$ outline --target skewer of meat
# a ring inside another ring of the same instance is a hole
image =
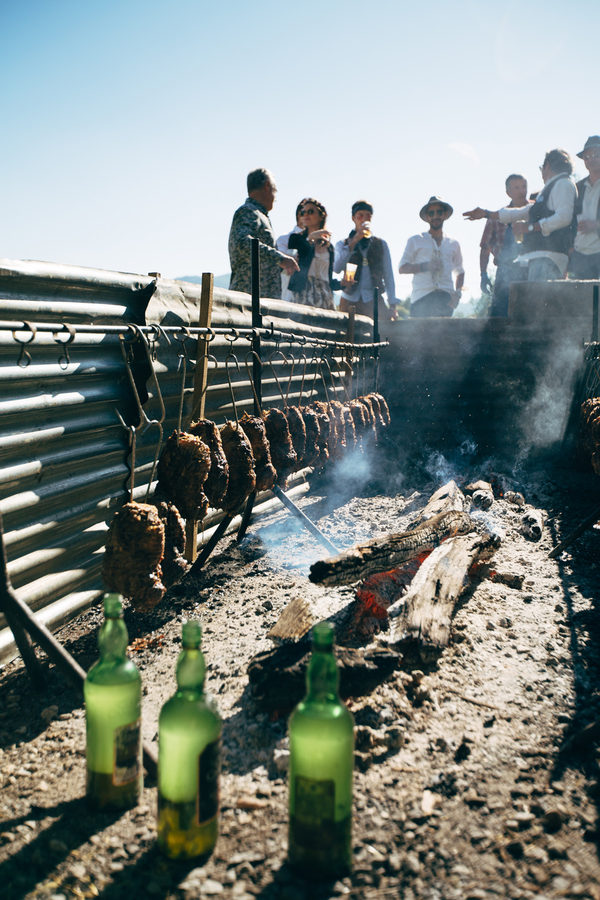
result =
[[[102,570],[103,580],[107,590],[118,592],[131,601],[136,608],[151,609],[159,603],[166,590],[162,580],[161,562],[163,558],[165,546],[165,532],[164,525],[154,505],[132,502],[126,504],[115,513],[109,527]]]
[[[252,450],[250,442],[241,426],[234,422],[228,421],[220,430],[223,449],[229,466],[229,479],[227,491],[222,503],[222,508],[231,514],[235,514],[243,502],[256,487],[256,478]]]
[[[385,426],[388,427],[391,422],[391,418],[389,408],[387,402],[384,397],[380,393],[372,392],[369,396],[377,398],[379,402],[380,412]]]
[[[305,426],[306,435],[305,450],[304,456],[301,461],[302,467],[312,465],[316,462],[320,452],[319,444],[320,432],[320,428],[319,419],[315,410],[308,407],[302,407],[301,410]]]
[[[266,411],[264,417],[266,433],[270,448],[272,462],[277,472],[277,483],[283,488],[289,474],[294,471],[297,461],[296,454],[292,442],[288,422],[284,413],[277,409],[273,408]]]
[[[200,419],[189,426],[189,433],[201,439],[210,450],[210,468],[203,489],[208,499],[210,506],[214,509],[220,509],[226,493],[229,479],[229,466],[224,452],[219,429],[213,421],[206,419]]]
[[[272,463],[269,445],[267,440],[264,420],[258,416],[251,416],[245,412],[239,422],[250,443],[254,460],[254,465],[256,481],[255,490],[260,491],[270,490],[274,484],[277,477],[277,473]]]
[[[153,504],[156,508],[164,526],[165,544],[161,567],[163,575],[162,580],[167,589],[177,583],[189,568],[189,564],[183,555],[186,543],[184,522],[174,504],[166,500],[158,499],[155,494]]]
[[[306,429],[301,411],[296,406],[286,407],[285,411],[293,447],[296,454],[297,460],[295,470],[301,469],[301,462],[304,456],[306,447]]]
[[[188,433],[174,431],[167,441],[161,453],[157,469],[159,482],[157,488],[158,495],[166,498],[174,504],[185,519],[203,520],[208,508],[208,499],[202,489],[211,465],[211,457],[209,448],[200,438]]]

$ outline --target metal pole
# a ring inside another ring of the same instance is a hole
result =
[[[281,501],[302,523],[313,536],[333,555],[337,556],[340,552],[329,540],[310,520],[284,492],[278,485],[274,485],[272,491]]]
[[[259,242],[257,238],[252,238],[251,257],[251,288],[252,310],[252,329],[262,328],[262,317],[260,309],[260,269]],[[254,334],[252,341],[252,350],[257,353],[259,359],[253,358],[253,378],[258,399],[258,403],[262,405],[262,385],[260,360],[261,356],[261,342],[259,334]],[[254,414],[260,416],[261,412],[255,398],[254,405]]]
[[[373,297],[373,341],[374,345],[378,344],[380,340],[379,329],[379,289],[375,286]],[[374,378],[374,382],[375,390],[378,391],[379,358],[379,350],[376,345],[374,348],[374,365],[375,369]]]
[[[591,338],[592,342],[596,343],[598,342],[599,328],[599,286],[594,284],[593,291],[593,306],[592,333]]]

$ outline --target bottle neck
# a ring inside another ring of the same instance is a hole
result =
[[[329,651],[314,650],[309,663],[307,673],[307,702],[340,702],[339,693],[339,673],[333,653]]]
[[[199,647],[185,647],[185,645],[178,659],[176,673],[177,683],[179,692],[192,693],[199,695],[203,694],[205,673],[205,664],[204,657]]]
[[[99,641],[100,657],[102,661],[115,661],[126,659],[126,654],[128,643],[128,633],[124,621],[119,617],[107,617],[104,622],[100,630],[99,637]]]

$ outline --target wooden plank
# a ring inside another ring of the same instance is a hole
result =
[[[435,549],[423,563],[416,575],[404,599],[404,613],[392,621],[390,640],[393,645],[400,645],[412,640],[418,643],[420,655],[425,662],[437,657],[449,642],[452,615],[457,601],[465,586],[468,570],[477,559],[484,556],[488,558],[500,544],[496,535],[481,535],[473,533],[463,536],[457,536],[449,539]]]
[[[192,412],[186,423],[186,428],[193,419],[203,418],[205,406],[205,390],[208,372],[208,358],[210,343],[205,337],[199,335],[197,341],[196,361],[192,402]],[[198,326],[204,328],[210,328],[212,319],[214,278],[213,273],[203,273]],[[189,562],[193,563],[197,556],[197,546],[198,524],[196,519],[186,520],[186,542],[184,556]]]
[[[466,507],[466,500],[464,495],[454,480],[450,481],[438,489],[430,498],[427,504],[418,514],[412,525],[413,527],[421,524],[440,514],[455,511],[462,512]]]

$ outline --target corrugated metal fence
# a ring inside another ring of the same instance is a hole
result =
[[[0,502],[11,581],[18,594],[49,628],[59,627],[102,595],[101,568],[106,529],[114,510],[127,499],[129,434],[118,421],[117,409],[128,425],[139,425],[139,414],[121,346],[131,347],[132,371],[148,419],[160,418],[161,394],[165,410],[163,432],[165,439],[176,426],[183,391],[183,420],[190,414],[197,343],[181,327],[198,325],[201,286],[157,278],[27,261],[0,261]],[[215,288],[212,327],[230,329],[230,335],[217,335],[210,343],[209,378],[204,415],[220,424],[233,416],[231,389],[239,412],[252,409],[250,341],[235,332],[251,326],[250,296]],[[342,354],[329,352],[331,366],[318,366],[323,351],[283,340],[263,344],[263,408],[283,405],[282,390],[291,405],[301,395],[343,392],[341,379],[328,374]],[[279,301],[262,300],[263,325],[285,333],[342,342],[347,341],[348,316],[333,312],[297,307]],[[159,427],[148,427],[136,442],[135,498],[144,499],[159,438]],[[369,321],[356,319],[354,340],[366,346],[356,372],[366,374],[371,366]],[[148,341],[151,370],[143,343],[130,329],[123,342],[114,326],[129,324],[157,326]],[[0,664],[15,656],[12,637],[0,615]],[[221,514],[213,511],[204,523],[206,529],[220,521]],[[163,332],[158,326],[181,326],[176,334]],[[41,329],[46,323],[56,323],[56,331]]]

